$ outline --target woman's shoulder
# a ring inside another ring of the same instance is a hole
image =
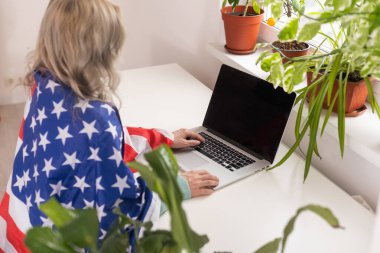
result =
[[[97,136],[101,137],[107,130],[111,131],[115,136],[115,133],[121,134],[122,130],[121,124],[116,107],[109,103],[103,101],[97,100],[81,99],[67,86],[57,81],[51,76],[41,76],[41,73],[35,76],[36,82],[30,105],[30,118],[28,124],[35,125],[42,130],[49,130],[57,128],[56,132],[68,128],[70,131],[80,133],[79,138],[85,134],[91,140]]]

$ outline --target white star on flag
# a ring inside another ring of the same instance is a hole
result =
[[[54,196],[56,194],[60,197],[62,191],[67,190],[67,188],[62,185],[62,180],[60,180],[60,181],[56,183],[58,184],[49,184],[50,186],[53,190],[50,195],[50,196]]]
[[[41,203],[45,201],[45,199],[43,199],[40,195],[40,190],[37,190],[35,194],[35,202],[38,207],[39,207]]]
[[[67,111],[63,106],[64,99],[63,101],[63,99],[58,103],[56,103],[53,101],[54,110],[53,108],[52,114],[56,114],[58,121],[62,112],[67,112]]]
[[[43,106],[42,110],[38,109],[37,108],[38,112],[37,121],[39,121],[39,125],[41,126],[42,125],[42,121],[45,119],[47,119],[47,117],[45,113],[45,109]]]
[[[106,234],[107,234],[105,230],[101,229],[100,228],[101,235],[99,236],[99,240],[103,240],[105,238]]]
[[[124,201],[122,199],[118,198],[115,203],[112,207],[113,208],[119,207],[119,205]]]
[[[37,177],[39,176],[38,167],[35,163],[34,167],[34,171],[33,178],[35,178],[35,182],[37,182]]]
[[[21,191],[24,186],[24,181],[23,177],[24,176],[20,177],[16,175],[16,183],[12,186],[17,187],[18,187],[19,191],[20,193]]]
[[[33,206],[31,202],[31,200],[32,196],[30,194],[29,198],[27,195],[26,198],[26,206],[28,210],[31,209],[29,208]]]
[[[102,186],[100,182],[102,179],[102,177],[98,177],[96,180],[96,191],[101,190],[105,190],[103,186]]]
[[[80,99],[78,103],[73,106],[76,108],[80,108],[83,114],[84,114],[87,109],[95,108],[90,104],[89,105],[89,101],[87,100]]]
[[[113,126],[111,122],[107,122],[109,123],[109,128],[105,129],[107,130],[104,130],[112,134],[112,135],[115,140],[118,135],[116,128],[116,127],[114,124]]]
[[[111,114],[114,110],[113,109],[110,105],[106,104],[103,104],[101,107],[107,110],[109,115],[111,115]]]
[[[32,152],[34,153],[34,158],[36,156],[37,146],[37,140],[33,140],[33,145],[31,151]]]
[[[44,159],[45,166],[44,167],[42,170],[42,171],[46,172],[47,177],[49,177],[50,171],[55,170],[57,169],[53,166],[52,167],[52,162],[53,158],[49,158],[51,159],[49,160]]]
[[[104,217],[108,215],[104,212],[104,209],[105,205],[100,206],[96,205],[97,216],[98,216],[99,221]]]
[[[112,187],[120,189],[119,190],[120,194],[122,194],[123,190],[129,188],[130,188],[130,187],[127,182],[128,176],[127,174],[124,178],[122,178],[117,175],[116,176],[116,180],[117,182],[112,185]]]
[[[39,87],[38,85],[36,91],[37,89],[37,101],[39,97],[39,95],[43,94],[42,93],[39,88]]]
[[[88,201],[85,199],[83,199],[83,200],[85,204],[85,205],[84,209],[93,208],[94,208],[94,201]]]
[[[72,202],[67,202],[69,203],[61,203],[63,204],[61,205],[67,209],[73,210],[74,208],[72,204]]]
[[[122,160],[121,154],[120,150],[119,150],[114,147],[113,148],[113,153],[114,151],[113,155],[108,158],[110,160],[115,160],[117,166],[118,168]]]
[[[60,86],[59,84],[51,80],[50,79],[47,85],[46,84],[46,89],[51,89],[51,90],[54,95],[55,88]]]
[[[85,182],[85,176],[81,178],[80,178],[77,176],[75,176],[76,183],[72,186],[80,189],[82,193],[84,192],[85,188],[89,188],[91,186],[89,185]]]
[[[87,159],[89,160],[102,161],[98,155],[99,149],[100,148],[95,148],[97,149],[90,147],[89,146],[91,153],[91,154],[89,158]]]
[[[90,123],[85,122],[87,121],[83,121],[84,128],[78,133],[87,134],[88,137],[91,141],[92,134],[96,133],[100,133],[99,132],[95,127],[96,120],[95,120]]]
[[[32,128],[34,134],[34,129],[37,125],[34,115],[33,117],[32,115],[31,119],[31,123],[30,128]]]
[[[29,154],[27,152],[27,145],[25,145],[23,149],[23,162],[25,162],[25,157],[29,156]]]
[[[48,139],[47,137],[48,133],[47,131],[44,135],[40,134],[39,133],[40,137],[40,142],[37,144],[40,146],[42,146],[44,151],[46,151],[46,146],[51,143]]]
[[[77,152],[75,152],[70,155],[68,155],[68,154],[64,152],[65,153],[63,153],[66,159],[65,162],[61,165],[70,165],[74,171],[75,167],[76,166],[74,165],[82,163],[81,162],[81,161],[76,158],[77,154]]]
[[[27,187],[28,182],[32,180],[30,179],[29,174],[29,169],[23,172],[23,178],[25,187]]]
[[[48,218],[46,218],[42,216],[41,215],[41,220],[43,224],[42,223],[42,227],[50,227],[50,229],[53,225],[53,222]]]
[[[68,132],[69,126],[68,124],[64,129],[63,129],[59,127],[57,127],[59,133],[55,139],[58,140],[58,139],[61,140],[63,145],[65,145],[66,139],[74,137]]]

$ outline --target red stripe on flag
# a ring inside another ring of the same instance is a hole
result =
[[[6,233],[7,239],[10,243],[15,248],[18,253],[29,253],[29,251],[24,244],[24,240],[25,236],[18,228],[12,218],[9,214],[9,197],[8,193],[5,193],[2,201],[0,205],[0,216],[4,219],[7,224],[7,231]]]
[[[127,131],[128,131],[130,135],[137,135],[146,138],[152,149],[154,149],[160,145],[162,144],[166,144],[170,146],[172,144],[172,140],[166,137],[165,136],[154,129],[148,129],[132,127],[127,127]]]
[[[22,141],[23,140],[24,130],[25,119],[23,117],[21,124],[21,126],[19,132],[19,137]]]
[[[5,253],[1,248],[0,249],[0,253]]]
[[[125,162],[130,162],[134,160],[138,154],[130,145],[126,144],[124,144],[124,156],[123,158]],[[136,170],[132,168],[129,169],[133,172],[132,173],[136,172]]]

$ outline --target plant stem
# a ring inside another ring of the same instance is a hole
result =
[[[249,2],[249,0],[247,0],[245,6],[245,8],[243,16],[246,16],[247,14]]]

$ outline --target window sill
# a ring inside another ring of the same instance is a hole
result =
[[[346,118],[346,137],[345,141],[346,145],[352,150],[377,167],[380,167],[380,121],[376,114],[372,113],[370,105],[367,103],[367,112],[360,116],[355,118]],[[258,49],[255,53],[248,55],[234,55],[226,52],[222,43],[210,43],[207,47],[207,51],[214,57],[223,63],[231,66],[256,76],[263,79],[267,78],[268,74],[260,69],[255,63],[259,56],[265,49]],[[338,140],[338,123],[337,116],[333,114],[330,118],[325,130],[325,133]],[[293,108],[293,113],[297,112],[298,105]],[[322,116],[324,119],[325,112],[323,112]],[[302,83],[301,85],[306,85],[306,83]],[[302,116],[306,117],[306,114]]]

